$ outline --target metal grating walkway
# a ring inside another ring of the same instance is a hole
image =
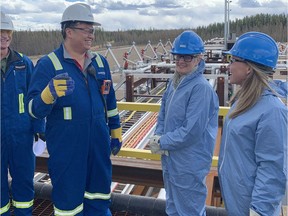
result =
[[[53,216],[53,205],[51,201],[42,199],[35,199],[34,202],[34,207],[33,211],[32,216]],[[126,212],[122,211],[124,212],[111,212],[112,214],[112,216],[140,216],[142,215],[130,213]],[[11,215],[11,216],[15,216],[13,212],[13,208],[12,206]]]

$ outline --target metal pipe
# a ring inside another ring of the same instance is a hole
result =
[[[228,10],[227,8],[227,38],[231,37],[230,36],[230,3],[233,1],[229,0],[228,0],[227,4],[228,2],[227,6]]]
[[[224,9],[224,50],[227,50],[227,0],[224,0],[225,4]]]
[[[151,198],[153,197],[147,197],[132,195],[113,193],[112,195],[111,210],[114,211],[125,211],[130,213],[151,216],[166,216],[165,209],[165,200],[161,199]]]
[[[124,211],[135,214],[139,214],[145,216],[164,216],[168,215],[165,212],[166,203],[164,199],[156,199],[158,198],[140,196],[123,194],[117,193],[112,193],[111,200],[111,207],[110,207],[112,211]],[[35,194],[35,198],[47,200],[51,200],[52,185],[38,182],[34,182]],[[210,206],[206,206],[206,216],[227,216],[226,209],[222,208]]]

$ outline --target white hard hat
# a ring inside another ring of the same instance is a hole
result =
[[[77,3],[67,7],[64,12],[62,17],[61,24],[68,21],[76,21],[89,22],[94,24],[95,25],[100,26],[101,24],[94,21],[94,18],[92,13],[91,8],[89,5],[82,3]]]
[[[1,25],[0,29],[3,30],[12,30],[13,32],[14,28],[13,23],[10,17],[6,15],[1,11]]]

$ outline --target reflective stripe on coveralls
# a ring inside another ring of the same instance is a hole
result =
[[[2,78],[1,83],[1,110],[1,178],[1,202],[0,215],[10,215],[10,207],[14,204],[14,215],[32,215],[32,208],[34,200],[34,194],[33,181],[35,162],[35,156],[32,151],[33,137],[33,133],[44,132],[44,120],[30,119],[25,106],[26,97],[28,93],[28,86],[30,86],[34,67],[32,61],[26,56],[14,50],[9,48],[10,55],[7,61],[5,74]],[[9,189],[8,176],[6,175],[9,171],[13,180],[11,181],[10,192]]]
[[[99,193],[93,193],[85,192],[84,197],[91,200],[96,199],[109,200],[111,197],[111,193],[107,194]],[[68,216],[73,215],[82,211],[83,209],[83,204],[81,204],[81,205],[74,209],[75,210],[67,211],[59,210],[54,206],[55,211],[55,215],[63,215]],[[48,56],[51,60],[56,71],[58,70],[62,70],[63,68],[60,61],[59,60],[55,53],[53,52],[54,53],[50,53]],[[71,108],[69,107],[65,107],[64,110],[64,119],[72,119]],[[114,109],[107,112],[107,116],[110,117],[118,115],[118,110],[116,109]],[[104,67],[101,59],[99,55],[96,55],[96,61],[99,67]]]
[[[72,112],[71,107],[64,107],[63,109],[64,115],[64,119],[67,120],[71,120],[72,118]]]
[[[53,52],[49,54],[48,55],[48,56],[51,60],[56,71],[58,70],[62,70],[63,68],[61,63],[58,58],[54,52]],[[103,61],[102,63],[101,57],[94,52],[93,54],[97,55],[96,56],[96,61],[98,65],[98,66],[103,68],[104,67],[103,65]]]
[[[33,114],[32,109],[32,107],[33,99],[29,101],[28,106],[28,111],[31,116],[36,119],[38,118]]]
[[[54,52],[53,52],[49,54],[48,55],[48,56],[51,60],[56,71],[61,70],[63,69],[62,65],[58,58]]]
[[[22,92],[21,95],[20,93],[18,97],[19,99],[19,113],[24,113],[24,96]],[[22,57],[23,57],[23,54],[21,53],[18,54]]]
[[[0,215],[6,213],[10,208],[10,202],[8,202],[7,205],[3,206],[5,207],[0,208]]]
[[[17,208],[31,208],[29,207],[33,206],[33,201],[35,200],[28,201],[30,202],[20,202],[13,200],[12,199],[13,206]]]
[[[48,56],[52,62],[54,67],[56,71],[58,70],[62,70],[63,68],[61,64],[61,63],[58,58],[54,52],[53,52],[49,54],[48,55]],[[70,110],[66,110],[68,109],[67,107],[64,111],[64,119],[68,120],[72,120],[71,107]],[[101,57],[94,52],[92,53],[96,55],[96,60],[98,67],[102,67],[103,68],[104,66]],[[112,117],[118,115],[118,110],[116,109],[112,109],[114,110],[108,110],[107,113],[107,117]],[[30,104],[29,102],[29,112],[32,105],[32,100]],[[32,115],[33,117],[33,114]]]
[[[54,206],[54,210],[55,216],[73,216],[79,213],[83,210],[83,203],[79,205],[79,206],[72,210],[66,211],[58,209]]]
[[[51,60],[56,71],[61,70],[63,69],[62,65],[59,60],[55,53],[53,52],[52,52],[48,54],[48,56]],[[29,101],[28,105],[28,109],[29,113],[32,117],[37,119],[37,117],[33,114],[32,109],[33,99]],[[64,113],[64,119],[66,119],[65,116],[65,110]]]
[[[19,103],[19,113],[24,113],[24,94],[22,93],[21,94],[20,93],[18,97]]]
[[[117,108],[112,110],[107,111],[107,115],[108,117],[112,117],[118,115],[118,109]]]
[[[99,193],[90,193],[85,191],[84,197],[91,200],[96,199],[109,200],[111,197],[111,193],[107,194]]]
[[[21,95],[20,93],[18,97],[19,103],[19,113],[24,113],[25,112],[24,107],[24,95],[22,92]],[[23,57],[23,54],[21,53],[18,54],[22,57]]]
[[[93,53],[96,57],[96,61],[98,65],[98,67],[104,68],[102,67],[104,67],[103,64],[101,57],[96,53],[98,52],[92,52],[92,55]]]
[[[119,114],[118,111],[117,107],[116,109],[111,110],[107,110],[107,116],[108,118],[111,117],[115,116]],[[92,53],[96,55],[96,61],[98,65],[98,67],[104,67],[103,64],[101,57],[95,52]]]

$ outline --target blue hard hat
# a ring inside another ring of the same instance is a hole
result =
[[[181,55],[190,55],[203,53],[205,51],[204,46],[204,44],[201,38],[195,32],[191,31],[185,31],[182,33],[174,40],[173,45],[171,52],[171,54],[176,55],[180,54]]]
[[[274,39],[269,36],[269,35],[259,32],[248,32],[241,35],[231,49],[225,54],[231,54],[229,55],[235,56],[248,61],[256,63],[275,69],[278,59],[279,52],[278,47]]]

